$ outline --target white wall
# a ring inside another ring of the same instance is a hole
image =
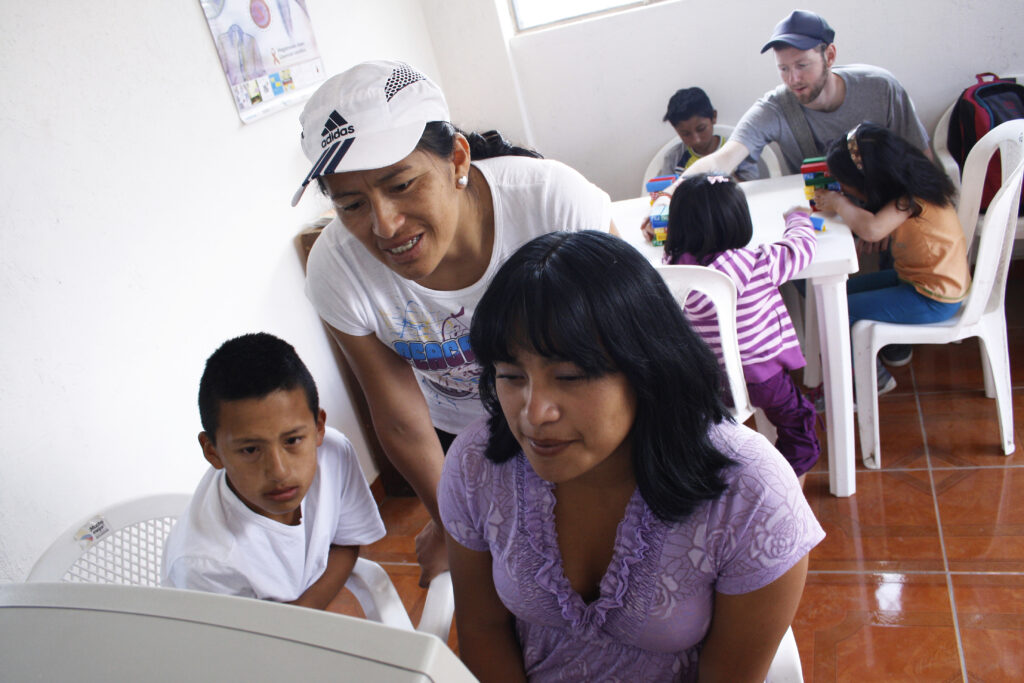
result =
[[[793,0],[677,0],[517,36],[511,40],[513,64],[523,88],[522,97],[537,148],[545,155],[566,161],[618,199],[635,195],[645,166],[658,148],[673,134],[669,126],[661,121],[668,98],[677,88],[698,85],[705,89],[718,110],[720,122],[734,124],[754,100],[779,82],[772,53],[758,54],[776,24],[794,8]],[[801,7],[821,13],[835,30],[839,63],[863,62],[892,70],[909,92],[927,129],[931,131],[943,110],[980,71],[1024,72],[1021,33],[1024,22],[1024,4],[1017,0],[966,2],[962,0],[867,0],[847,2],[829,1],[797,3]]]
[[[508,39],[513,33],[511,18],[506,0],[424,0],[423,5],[429,31],[434,40],[435,53],[454,123],[464,130],[479,132],[497,128],[511,141],[522,144],[533,144],[519,93],[518,81],[510,55]]]
[[[296,210],[289,206],[290,195],[309,168],[299,149],[298,106],[245,126],[239,121],[198,0],[170,3],[117,0],[98,4],[48,1],[2,4],[0,95],[0,205],[0,533],[0,581],[21,580],[49,541],[79,518],[107,504],[150,492],[191,491],[206,466],[195,439],[199,428],[195,394],[205,358],[226,338],[261,329],[291,340],[316,377],[329,423],[352,436],[360,453],[367,453],[324,331],[302,292],[302,270],[292,238],[325,207],[311,192]],[[437,69],[420,4],[414,0],[334,3],[330,0],[308,2],[329,74],[367,58],[404,58],[436,78]]]

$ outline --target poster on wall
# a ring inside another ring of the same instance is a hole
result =
[[[307,0],[200,0],[226,77],[242,122],[247,123],[308,98],[325,77],[324,66],[318,50],[307,8]]]

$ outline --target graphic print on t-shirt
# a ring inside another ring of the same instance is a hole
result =
[[[439,398],[443,396],[453,401],[463,399],[476,399],[480,370],[469,342],[469,319],[463,306],[456,312],[426,311],[419,307],[417,302],[409,300],[402,311],[391,317],[393,338],[391,344],[393,349],[410,363],[423,381],[427,382]]]

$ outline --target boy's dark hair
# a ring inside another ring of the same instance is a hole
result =
[[[753,232],[751,215],[744,194],[730,178],[717,174],[696,174],[687,178],[675,189],[669,207],[668,229],[665,250],[669,260],[673,261],[683,254],[691,254],[700,265],[708,265],[720,252],[744,247],[750,242]]]
[[[859,170],[850,155],[847,135],[831,143],[827,155],[827,164],[831,175],[841,183],[856,189],[865,196],[864,208],[873,214],[894,200],[898,208],[911,211],[913,216],[920,215],[922,208],[915,199],[941,206],[951,206],[956,192],[954,185],[945,172],[929,159],[915,146],[895,133],[881,126],[865,122],[852,130],[863,168]]]
[[[311,412],[316,420],[319,414],[318,394],[315,383],[309,371],[290,344],[268,333],[251,333],[224,342],[207,360],[200,384],[198,401],[202,426],[208,437],[214,441],[219,422],[220,402],[263,397],[277,390],[303,389]]]
[[[707,118],[714,118],[714,109],[706,93],[699,87],[679,89],[670,99],[666,113],[662,120],[669,122],[672,126],[696,116]]]
[[[479,393],[490,416],[490,436],[485,455],[494,462],[505,462],[522,451],[508,426],[496,394],[494,363],[512,361],[512,351],[518,347],[575,364],[589,377],[622,372],[636,396],[636,418],[631,430],[633,468],[639,490],[649,507],[661,520],[685,519],[701,501],[717,498],[726,488],[720,471],[733,462],[714,447],[708,436],[710,426],[731,419],[720,397],[720,371],[715,356],[686,322],[680,306],[659,274],[639,251],[621,239],[602,232],[553,232],[527,242],[504,263],[481,299],[471,322],[470,343],[482,368]]]

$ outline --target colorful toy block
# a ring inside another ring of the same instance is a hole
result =
[[[669,210],[669,204],[666,202],[658,202],[653,205],[650,215],[650,220],[654,235],[652,241],[652,246],[663,246],[667,238],[667,230]]]
[[[813,210],[818,210],[813,201],[815,192],[818,188],[840,192],[841,188],[838,182],[828,173],[828,169],[824,156],[805,159],[802,164],[800,170],[804,180],[804,186],[805,196]]]
[[[663,190],[670,186],[678,177],[674,175],[663,176],[652,178],[648,180],[645,187],[647,192],[653,194]]]

